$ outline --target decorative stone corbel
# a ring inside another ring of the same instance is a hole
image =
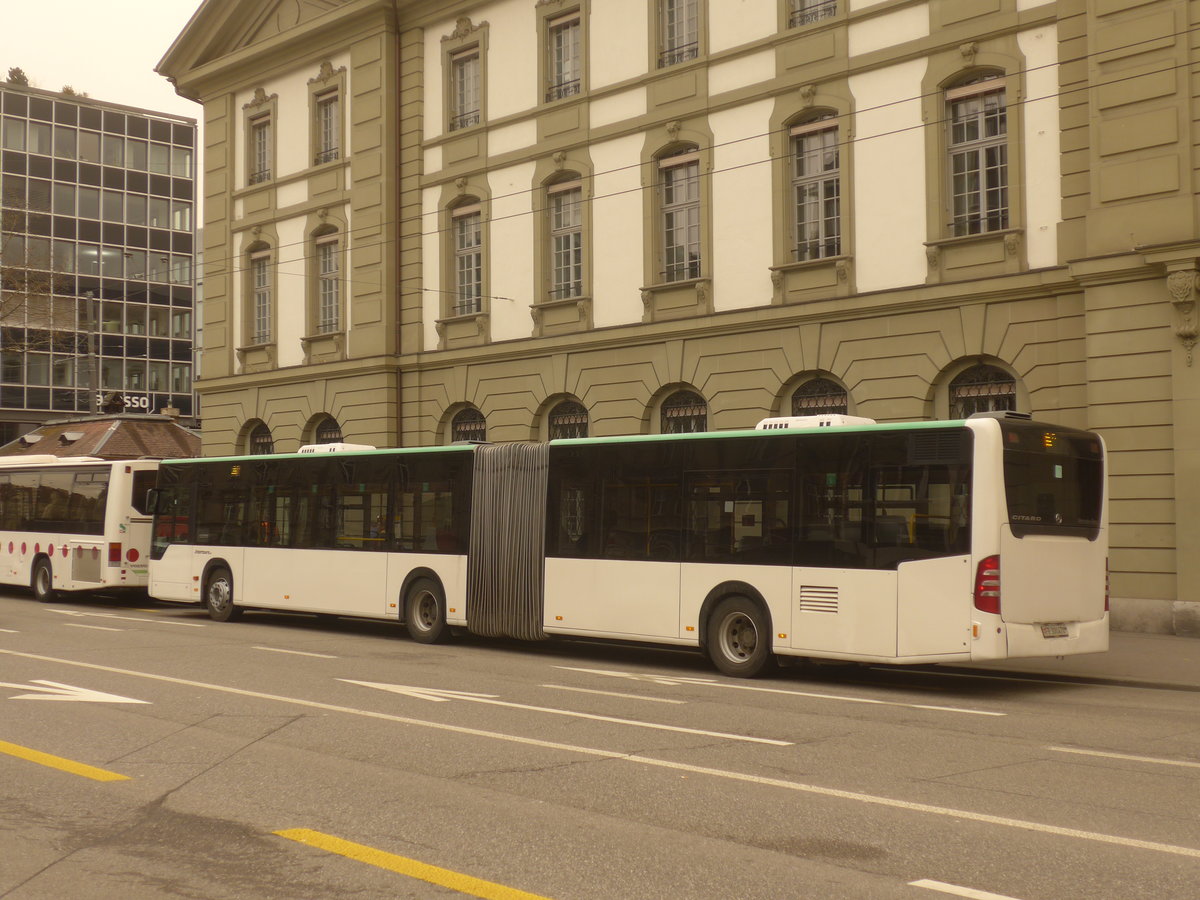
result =
[[[1183,343],[1186,353],[1187,366],[1191,367],[1193,360],[1193,351],[1200,333],[1197,322],[1196,301],[1197,281],[1200,276],[1195,270],[1176,271],[1168,275],[1167,283],[1170,299],[1175,310],[1174,331]]]
[[[978,51],[978,42],[970,41],[959,45],[959,51],[965,65],[970,66],[974,65],[975,58]]]
[[[800,103],[801,107],[806,109],[812,106],[815,100],[816,90],[816,86],[811,83],[802,85],[799,89]]]
[[[565,151],[559,150],[552,155],[552,159],[556,170],[561,172],[564,167],[566,156]]]
[[[927,264],[930,269],[938,269],[940,258],[940,252],[938,247],[934,246],[926,246],[926,252]]]
[[[848,280],[849,269],[849,265],[847,261],[843,259],[840,259],[835,262],[835,269],[838,281],[844,282]]]
[[[1004,244],[1006,252],[1008,256],[1016,256],[1019,248],[1019,236],[1015,233],[1009,233],[1004,236]]]
[[[460,196],[461,195],[465,194],[468,183],[467,177],[460,176],[454,182]]]
[[[672,120],[666,124],[665,128],[669,137],[672,142],[677,141],[679,133],[682,127],[682,123],[678,120]]]

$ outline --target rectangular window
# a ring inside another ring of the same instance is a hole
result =
[[[700,206],[699,161],[693,154],[681,157],[673,157],[660,163],[662,195],[664,280],[670,282],[700,278],[702,267],[700,223]]]
[[[795,259],[808,260],[840,255],[840,165],[837,127],[812,124],[793,128],[793,189],[796,214],[795,225]]]
[[[562,299],[583,296],[582,225],[582,190],[578,182],[567,183],[550,187],[549,204],[551,247],[551,299]]]
[[[271,121],[269,117],[264,116],[251,120],[250,126],[250,142],[251,146],[250,161],[249,184],[256,184],[271,179],[271,144],[272,140]]]
[[[256,344],[266,344],[272,340],[272,293],[270,275],[270,260],[267,254],[251,257],[252,314],[251,343]]]
[[[337,240],[328,240],[317,244],[318,284],[317,332],[323,334],[340,331],[340,300],[339,245]]]
[[[482,308],[482,224],[481,213],[477,206],[453,212],[453,235],[455,255],[455,290],[453,311],[455,315],[466,315],[480,312]]]
[[[339,97],[336,90],[319,95],[316,100],[316,120],[314,124],[317,138],[314,164],[319,165],[339,158],[340,126],[340,110]]]
[[[581,93],[581,24],[578,12],[548,23],[548,83],[546,99],[550,101]]]
[[[1005,89],[996,87],[997,79],[989,79],[960,87],[947,92],[950,138],[949,145],[953,235],[958,236],[1002,230],[1008,227],[1007,127]]]
[[[160,174],[165,175],[170,174],[170,147],[160,144],[149,144],[149,171],[153,174]]]
[[[659,0],[661,47],[658,64],[662,68],[694,59],[699,55],[699,0]]]
[[[789,27],[795,27],[813,24],[837,15],[837,0],[790,0]]]
[[[5,117],[3,121],[3,137],[2,144],[4,149],[24,151],[25,147],[26,124],[24,120]]]
[[[451,104],[449,128],[452,131],[480,124],[480,50],[476,47],[451,58]]]

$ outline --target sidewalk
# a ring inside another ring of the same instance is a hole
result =
[[[1017,659],[979,664],[979,668],[1025,673],[1186,687],[1200,689],[1200,638],[1128,632],[1111,632],[1110,649],[1104,653],[1062,657],[1045,657]]]

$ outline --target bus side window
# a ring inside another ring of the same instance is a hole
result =
[[[144,516],[151,515],[154,511],[147,506],[147,497],[149,489],[155,486],[156,474],[153,470],[137,470],[132,473],[131,506],[135,511]]]

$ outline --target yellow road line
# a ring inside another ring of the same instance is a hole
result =
[[[130,780],[129,776],[123,775],[28,748],[6,742],[0,740],[0,752],[15,757],[80,776],[103,782]]]
[[[485,900],[547,900],[547,898],[417,861],[308,829],[289,829],[273,832],[278,836],[400,874]]]

